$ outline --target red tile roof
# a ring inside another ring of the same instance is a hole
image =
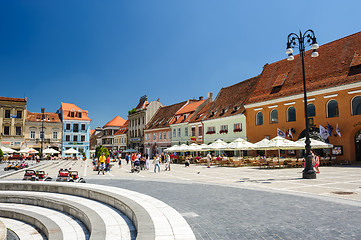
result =
[[[153,129],[155,129],[169,127],[170,122],[177,111],[188,102],[186,101],[168,106],[164,106],[160,107],[149,122],[146,127],[146,130]]]
[[[112,127],[110,126],[116,127],[120,127],[127,121],[125,120],[121,117],[119,116],[117,116],[114,118],[102,127],[104,128],[105,127]]]
[[[128,129],[128,123],[129,123],[127,119],[124,124],[120,127],[118,131],[114,133],[114,135],[118,135],[127,133]]]
[[[244,112],[244,106],[250,97],[259,79],[259,76],[249,79],[243,81],[228,87],[222,88],[218,94],[212,105],[203,119],[203,120],[207,120],[220,118],[229,116],[233,116]]]
[[[95,135],[93,134],[97,131],[95,129],[91,129],[90,132],[90,136]]]
[[[202,104],[205,100],[190,100],[188,104],[187,104],[182,108],[178,110],[175,114],[178,115],[186,113],[189,113],[195,111],[198,106]]]
[[[6,101],[21,102],[27,102],[27,98],[16,98],[4,97],[0,97],[0,101]]]
[[[316,58],[311,58],[311,50],[305,53],[305,70],[307,91],[312,91],[361,81],[361,31],[354,34],[320,46],[318,50],[320,56]],[[303,93],[302,70],[301,59],[299,54],[295,56],[293,61],[287,61],[286,59],[264,66],[260,79],[248,103],[255,103],[297,94]],[[283,85],[274,88],[274,84],[278,77],[287,74],[285,79]]]
[[[213,101],[209,102],[197,113],[198,114],[193,115],[191,119],[190,118],[189,123],[194,123],[202,121],[203,119],[206,115],[206,114],[212,105],[213,103]]]
[[[72,103],[61,103],[61,107],[63,112],[63,119],[70,120],[82,120],[91,121],[91,120],[88,116],[88,112],[87,110],[83,110]],[[74,112],[74,117],[71,117],[71,112]],[[81,112],[81,116],[80,118],[80,114]]]
[[[46,122],[56,123],[60,123],[61,121],[58,114],[56,113],[46,112],[44,113]],[[27,114],[26,121],[33,122],[40,122],[42,118],[42,113],[34,113],[27,111]]]

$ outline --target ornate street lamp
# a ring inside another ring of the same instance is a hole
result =
[[[293,48],[298,47],[302,62],[303,84],[304,99],[305,121],[306,125],[305,156],[305,166],[302,177],[305,179],[316,179],[316,173],[313,168],[311,150],[309,128],[308,114],[307,107],[307,96],[305,76],[304,57],[305,47],[310,46],[313,51],[310,57],[318,57],[319,55],[317,51],[319,47],[317,43],[315,35],[313,31],[309,29],[302,34],[300,30],[299,35],[292,33],[288,35],[287,46],[286,54],[289,54],[287,60],[294,60],[293,52]]]
[[[41,146],[40,159],[43,160],[43,148],[44,136],[45,132],[44,134],[44,129],[45,113],[44,115],[45,108],[41,108],[42,118],[42,128],[41,133],[42,133],[40,137],[41,137]]]

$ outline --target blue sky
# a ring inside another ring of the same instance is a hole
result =
[[[289,33],[313,29],[320,45],[354,33],[361,30],[359,13],[361,1],[302,1],[302,5],[291,1],[261,1],[163,0],[105,1],[39,0],[9,1],[1,0],[0,5],[0,77],[1,81],[0,96],[28,98],[28,111],[39,112],[42,107],[51,112],[55,112],[60,106],[60,102],[69,102],[89,111],[89,115],[92,120],[92,128],[103,125],[117,115],[126,119],[128,110],[136,106],[141,96],[147,95],[149,100],[159,99],[163,104],[168,105],[200,96],[206,96],[207,92],[213,92],[215,97],[220,89],[260,74],[264,65],[285,58],[286,39]]]

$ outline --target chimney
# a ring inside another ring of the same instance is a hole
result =
[[[201,96],[200,95],[199,100],[203,100],[203,96]]]
[[[208,92],[207,94],[207,98],[210,98],[211,101],[213,101],[213,93],[212,92]]]

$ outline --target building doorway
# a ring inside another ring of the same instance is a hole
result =
[[[361,129],[356,133],[355,138],[355,147],[356,161],[361,161]]]

